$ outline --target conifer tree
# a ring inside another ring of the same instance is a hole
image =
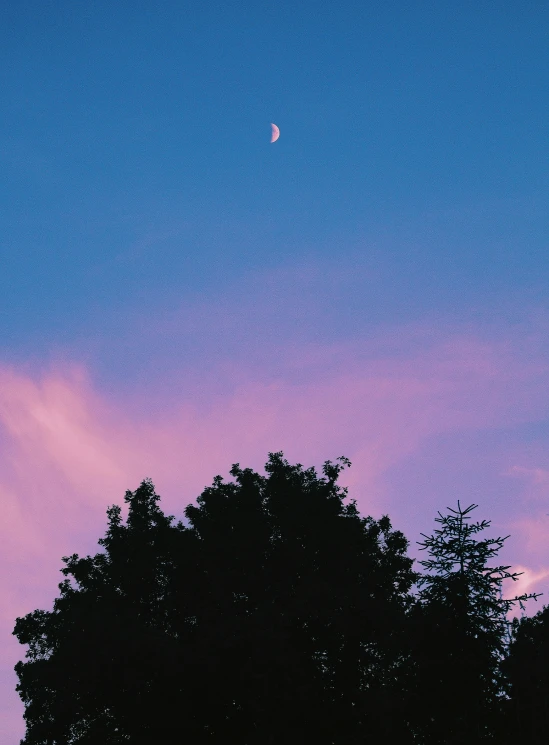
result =
[[[441,527],[419,544],[430,556],[419,563],[428,571],[418,580],[419,600],[414,616],[415,626],[415,657],[417,672],[413,722],[418,741],[432,745],[460,745],[488,742],[494,739],[501,699],[505,691],[501,665],[506,650],[508,626],[507,614],[514,604],[537,596],[528,593],[508,600],[502,598],[502,583],[506,580],[516,581],[520,573],[509,571],[510,566],[493,564],[507,537],[479,538],[478,534],[489,527],[490,521],[470,522],[470,514],[478,505],[472,504],[463,510],[458,500],[458,508],[436,518]]]

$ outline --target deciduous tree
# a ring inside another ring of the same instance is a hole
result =
[[[503,743],[514,743],[521,740],[532,745],[544,745],[548,742],[549,724],[549,605],[531,617],[515,618],[512,625],[509,653],[503,663],[503,669],[508,685],[508,698],[505,702],[504,731]]]
[[[105,550],[93,557],[64,556],[66,578],[51,612],[38,610],[16,621],[14,635],[29,648],[26,661],[16,666],[28,730],[22,745],[144,744],[172,745],[230,742],[250,745],[282,742],[350,745],[393,732],[405,735],[398,684],[410,591],[415,577],[404,534],[392,529],[389,518],[363,518],[336,481],[349,460],[325,463],[321,478],[313,469],[287,463],[282,453],[271,453],[263,475],[235,464],[231,469],[232,483],[218,477],[185,512],[188,525],[163,515],[151,480],[124,496],[130,510],[124,526],[119,506],[108,509],[109,527],[100,543]]]

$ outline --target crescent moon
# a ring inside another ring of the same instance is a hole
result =
[[[278,139],[280,135],[280,131],[277,125],[271,123],[271,127],[272,131],[271,138],[270,142],[273,143]]]

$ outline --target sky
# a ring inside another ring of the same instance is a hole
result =
[[[385,515],[410,539],[410,554],[422,558],[416,542],[437,527],[433,518],[458,502],[479,504],[475,516],[492,521],[491,535],[510,535],[501,557],[523,576],[510,590],[545,592],[530,613],[549,603],[549,91],[549,6],[541,0],[327,2],[189,2],[6,0],[0,3],[0,585],[0,743],[14,745],[25,733],[13,666],[27,651],[11,634],[17,616],[53,606],[64,555],[96,553],[107,526],[106,509],[151,476],[165,512],[178,517],[218,473],[227,478],[233,462],[262,471],[269,452],[282,450],[290,462],[317,467],[344,454],[353,464],[340,478],[364,515]],[[270,144],[271,121],[280,127],[280,140]]]

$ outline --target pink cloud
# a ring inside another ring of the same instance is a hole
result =
[[[523,466],[513,465],[506,473],[506,475],[523,477],[525,478],[535,485],[549,485],[549,471],[542,468],[528,468]]]
[[[0,560],[5,570],[0,575],[3,609],[0,619],[2,638],[8,639],[16,616],[52,604],[60,580],[61,554],[94,552],[106,526],[105,508],[113,503],[122,503],[125,489],[135,489],[143,477],[151,475],[162,498],[163,510],[181,517],[185,504],[194,499],[218,472],[225,476],[233,462],[262,469],[268,451],[282,449],[289,460],[320,466],[324,460],[347,454],[353,463],[352,470],[344,472],[342,481],[357,499],[362,512],[378,516],[396,503],[389,476],[407,458],[420,456],[438,437],[468,437],[472,432],[508,428],[543,418],[549,402],[549,369],[542,356],[523,357],[519,343],[485,342],[464,335],[441,339],[427,330],[416,329],[407,355],[393,353],[401,336],[409,333],[401,328],[395,336],[362,343],[343,343],[326,347],[308,345],[302,354],[292,349],[282,361],[278,379],[264,381],[260,367],[243,368],[232,388],[208,396],[207,405],[194,401],[191,387],[181,401],[167,395],[153,416],[130,392],[124,405],[95,389],[83,366],[58,367],[45,374],[33,376],[13,368],[0,368],[0,432],[6,445],[0,458],[0,493],[5,511],[0,531]],[[4,672],[0,671],[0,684],[16,683],[10,670],[24,652],[11,638],[0,652]],[[527,565],[544,567],[542,534],[533,543]],[[13,710],[13,732],[21,732],[19,701],[14,691],[6,705]],[[425,494],[412,491],[405,494],[419,514],[425,501]],[[545,569],[535,569],[523,582],[533,586],[546,578]],[[421,530],[428,530],[434,514],[421,515]],[[545,485],[542,470],[532,478]],[[501,479],[501,470],[494,470],[493,480]],[[477,469],[486,468],[480,453]],[[410,526],[419,538],[418,522]],[[522,476],[521,466],[511,473]]]
[[[518,480],[521,488],[523,501],[528,502],[533,505],[538,505],[540,509],[545,509],[545,515],[549,509],[549,471],[541,467],[530,467],[518,465],[514,465],[504,472],[504,475]]]
[[[509,528],[512,532],[514,538],[521,546],[523,556],[529,561],[547,552],[549,545],[549,517],[545,511],[538,511],[537,514],[528,513],[509,519]]]
[[[93,482],[110,483],[118,481],[122,472],[112,447],[115,433],[112,428],[105,430],[107,416],[100,398],[91,391],[82,368],[75,366],[61,375],[50,375],[38,382],[17,374],[14,370],[5,369],[0,372],[0,420],[9,441],[16,449],[17,455],[11,460],[16,469],[26,471],[30,466],[57,470],[71,487],[94,492]]]
[[[545,590],[549,585],[549,566],[534,569],[518,564],[513,566],[511,571],[521,574],[515,582],[508,581],[505,597],[510,598],[522,595],[527,593],[538,592],[542,586]],[[542,597],[537,601],[537,605],[530,600],[528,611],[534,613],[538,611],[547,600]],[[514,611],[513,615],[517,614],[518,606]]]

